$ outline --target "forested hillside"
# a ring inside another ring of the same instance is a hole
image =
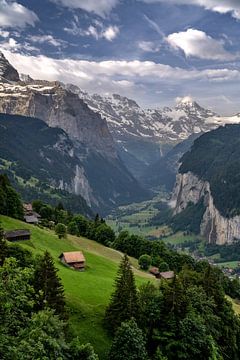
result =
[[[182,164],[179,170],[181,174],[190,171],[197,175],[201,180],[207,180],[210,184],[211,192],[214,200],[214,204],[224,217],[231,217],[240,214],[240,195],[239,191],[240,183],[240,125],[226,125],[203,135],[195,141],[190,151],[181,158]]]

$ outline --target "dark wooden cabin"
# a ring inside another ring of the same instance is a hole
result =
[[[31,234],[30,230],[24,229],[15,229],[17,230],[6,231],[4,234],[4,238],[9,241],[16,242],[14,241],[30,240]]]
[[[73,252],[65,252],[60,255],[59,258],[62,262],[68,266],[81,271],[85,270],[85,258],[82,252],[80,251],[75,251]]]

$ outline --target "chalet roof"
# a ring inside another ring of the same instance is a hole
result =
[[[159,274],[159,269],[157,267],[154,267],[150,268],[149,272],[152,274],[157,275]]]
[[[17,230],[5,231],[4,236],[5,234],[5,238],[14,238],[20,236],[30,236],[30,230],[26,229],[15,229]]]
[[[60,259],[62,257],[64,257],[65,262],[67,263],[84,262],[85,262],[85,258],[82,252],[80,251],[75,251],[73,252],[64,252],[60,255]]]
[[[34,215],[26,215],[25,214],[24,219],[27,223],[38,223],[38,218]]]
[[[165,279],[170,279],[174,278],[174,271],[168,271],[164,272],[160,272],[160,277],[164,278]]]

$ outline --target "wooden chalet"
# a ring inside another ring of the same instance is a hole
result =
[[[59,258],[61,261],[62,262],[68,266],[80,271],[84,271],[85,270],[86,262],[85,258],[82,252],[80,251],[76,251],[72,252],[63,252],[59,257]]]
[[[150,268],[149,272],[157,278],[159,279],[170,280],[174,278],[174,271],[172,271],[160,272],[158,268],[157,267],[154,267]]]
[[[15,229],[17,230],[6,231],[4,234],[4,238],[7,240],[12,242],[26,240],[30,240],[31,235],[30,230],[24,229]]]
[[[150,268],[149,272],[153,275],[158,278],[160,273],[158,268],[157,267],[154,267]]]

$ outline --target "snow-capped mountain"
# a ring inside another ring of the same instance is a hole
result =
[[[67,85],[67,88],[71,91],[78,94],[81,99],[95,112],[100,113],[103,118],[107,120],[109,129],[118,147],[120,155],[131,172],[139,179],[148,166],[154,164],[173,146],[187,139],[194,134],[200,134],[211,130],[226,123],[240,123],[240,114],[230,117],[222,117],[210,110],[202,107],[190,97],[183,97],[173,108],[165,107],[162,109],[142,109],[135,101],[119,95],[115,94],[108,96],[101,96],[97,94],[91,95],[72,85]]]
[[[101,116],[107,120],[109,128],[116,141],[124,141],[128,139],[141,138],[151,142],[170,143],[177,143],[187,138],[193,133],[205,132],[214,127],[215,121],[211,121],[216,118],[221,122],[217,114],[209,110],[204,109],[189,97],[184,98],[173,108],[166,107],[162,109],[143,109],[133,100],[127,98],[116,94],[104,97],[96,94],[92,95],[82,91],[76,87],[69,86],[68,88],[77,93],[88,105],[93,110],[101,114]]]

